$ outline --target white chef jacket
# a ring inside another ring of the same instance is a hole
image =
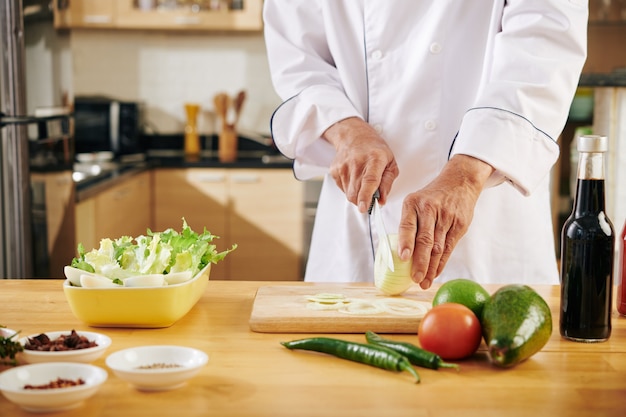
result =
[[[559,154],[557,139],[565,123],[586,55],[586,29],[588,13],[587,0],[264,0],[265,37],[273,85],[284,101],[271,117],[271,133],[279,150],[294,161],[295,176],[303,180],[324,175],[305,276],[306,281],[331,282],[372,281],[374,253],[378,241],[367,214],[362,214],[347,199],[327,172],[336,151],[321,135],[331,124],[352,116],[363,118],[381,134],[394,154],[400,171],[382,211],[388,233],[397,233],[403,198],[431,182],[453,154],[468,154],[491,164],[496,170],[478,200],[471,225],[455,249],[437,282],[463,277],[483,283],[559,283],[550,207],[549,172]]]

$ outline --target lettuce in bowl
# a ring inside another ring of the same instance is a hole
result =
[[[146,234],[137,237],[123,236],[116,239],[105,238],[101,240],[100,247],[87,252],[82,244],[78,244],[78,256],[73,259],[70,266],[90,274],[108,278],[115,284],[124,285],[124,280],[131,277],[159,274],[167,275],[184,273],[190,277],[194,276],[209,264],[219,262],[229,253],[237,248],[236,244],[226,251],[218,252],[212,241],[217,237],[205,229],[201,234],[194,232],[183,218],[183,226],[180,232],[170,228],[162,232],[152,232],[149,228]]]

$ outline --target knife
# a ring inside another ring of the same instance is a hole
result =
[[[384,224],[378,200],[380,197],[380,193],[377,189],[372,197],[369,212],[374,222],[380,243],[379,249],[383,252],[381,254],[383,262],[387,264],[388,269],[393,272],[394,268],[393,257],[390,243]]]

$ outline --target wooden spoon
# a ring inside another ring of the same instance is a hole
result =
[[[235,98],[234,102],[235,114],[235,120],[234,125],[238,122],[244,102],[246,98],[246,92],[243,90],[239,92]]]
[[[224,93],[219,93],[214,96],[214,103],[216,115],[219,117],[222,123],[222,126],[225,126],[227,124],[228,100],[228,95]]]

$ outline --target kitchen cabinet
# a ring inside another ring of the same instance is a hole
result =
[[[54,19],[53,23],[55,28],[94,28],[111,27],[114,25],[115,13],[115,1],[90,0],[54,0]]]
[[[206,168],[184,168],[180,169],[158,169],[154,170],[155,214],[155,229],[160,230],[170,227],[180,228],[182,216],[194,230],[200,231],[205,228],[221,238],[214,241],[221,252],[236,243],[239,247],[211,270],[211,279],[252,280],[302,280],[302,259],[304,223],[303,214],[303,184],[293,178],[291,170],[282,169]]]
[[[152,196],[151,175],[149,171],[144,171],[128,178],[93,196],[77,203],[76,208],[76,242],[82,243],[86,250],[99,247],[99,243],[102,238],[116,238],[126,235],[132,236],[145,235],[148,228],[152,228]]]
[[[31,178],[34,251],[37,252],[35,270],[36,277],[53,277],[58,278],[63,276],[63,269],[65,265],[69,264],[76,253],[75,230],[75,190],[71,171],[60,171],[58,172],[31,172]]]
[[[227,169],[219,169],[189,168],[187,169],[153,169],[154,181],[154,220],[155,230],[161,231],[171,227],[180,231],[183,217],[192,229],[199,233],[206,229],[219,238],[213,241],[219,252],[230,247],[226,237],[227,227],[228,194]],[[228,273],[227,268],[230,255],[211,268],[211,279],[225,279]]]
[[[262,0],[245,0],[241,2],[223,0],[215,1],[202,0],[186,1],[152,2],[153,6],[148,9],[140,8],[137,0],[55,0],[54,19],[54,26],[58,29],[92,28],[162,30],[193,31],[260,31],[262,27]],[[173,2],[172,7],[166,5]],[[234,5],[239,3],[241,7]],[[211,6],[216,4],[218,8]]]

